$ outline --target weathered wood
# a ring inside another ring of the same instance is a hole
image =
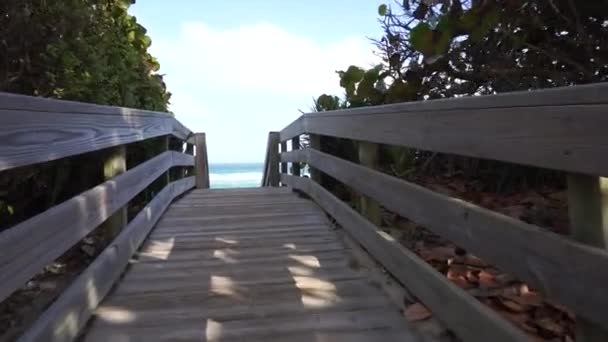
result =
[[[520,107],[509,108],[469,109],[459,109],[425,112],[379,113],[352,115],[345,113],[329,113],[313,114],[305,116],[305,125],[309,133],[401,146],[411,147],[438,152],[449,153],[479,158],[498,160],[560,170],[600,175],[608,175],[608,159],[596,157],[608,153],[608,137],[602,128],[608,125],[607,105]],[[366,107],[373,111],[378,111],[373,107]]]
[[[554,106],[593,105],[608,104],[608,83],[596,83],[595,84],[581,85],[529,91],[522,91],[505,93],[494,95],[476,96],[401,103],[367,107],[354,108],[336,111],[325,111],[321,115],[340,113],[353,116],[364,114],[397,113],[416,113],[438,111],[463,110],[474,110],[479,109],[527,107],[533,109],[537,107]],[[281,142],[301,134],[312,133],[308,128],[306,118],[310,114],[304,114],[281,131]]]
[[[0,93],[0,109],[5,110],[20,110],[25,111],[48,112],[76,114],[99,114],[126,117],[140,116],[151,117],[159,117],[164,118],[171,115],[170,113],[114,106],[107,106],[94,104],[90,103],[61,100],[1,92]]]
[[[267,150],[265,167],[264,172],[263,186],[275,187],[279,185],[279,132],[269,132]]]
[[[430,229],[501,269],[511,273],[551,298],[567,306],[576,313],[605,326],[608,322],[604,319],[608,305],[608,294],[604,290],[608,285],[608,253],[600,249],[589,247],[540,228],[482,208],[455,198],[448,197],[408,182],[321,152],[312,150],[302,150],[281,155],[284,161],[298,160],[315,165],[324,172],[347,185],[372,197],[386,208]]]
[[[572,237],[579,242],[599,248],[604,249],[608,247],[608,178],[590,176],[579,174],[568,174],[568,204]],[[606,326],[602,327],[582,317],[578,317],[576,324],[576,340],[582,342],[599,342],[608,340],[608,333]]]
[[[526,335],[518,330],[492,310],[457,286],[453,284],[431,266],[404,247],[389,235],[379,230],[372,224],[347,205],[310,179],[296,177],[288,175],[281,175],[282,181],[290,186],[307,194],[325,210],[377,260],[397,279],[428,307],[431,311],[464,341],[527,341]]]
[[[127,171],[127,159],[126,147],[125,145],[112,148],[103,154],[103,170],[104,180],[107,181]],[[104,233],[106,241],[111,241],[126,227],[128,220],[128,214],[127,207],[126,205],[121,208],[117,209],[110,217],[103,222],[99,228]]]
[[[95,187],[17,225],[0,233],[0,301],[25,284],[28,280],[107,219],[119,209],[125,206],[131,199],[172,166],[184,166],[193,164],[193,157],[175,152],[166,152],[137,166]]]
[[[131,255],[135,252],[174,198],[195,186],[194,179],[190,177],[172,183],[165,187],[133,220],[127,227],[60,296],[25,333],[18,341],[22,342],[37,341],[47,341],[54,342],[75,340],[83,326],[84,326],[95,309],[104,298],[127,265]]]
[[[339,242],[324,213],[310,201],[306,200],[307,205],[315,208],[316,225],[297,228],[297,234],[288,226],[279,226],[272,212],[281,209],[296,219],[302,216],[292,211],[294,205],[276,203],[274,194],[286,195],[285,188],[275,187],[243,190],[194,190],[180,201],[198,202],[198,207],[211,206],[226,214],[229,221],[218,225],[209,223],[205,215],[180,213],[194,228],[190,231],[180,230],[166,215],[179,215],[181,210],[171,207],[159,223],[116,288],[96,312],[83,341],[130,340],[161,340],[190,339],[212,341],[243,340],[292,340],[303,334],[320,334],[326,331],[340,331],[336,341],[360,334],[368,338],[367,330],[372,329],[379,334],[371,337],[380,341],[393,340],[397,331],[402,341],[414,341],[411,332],[399,312],[376,287],[371,286],[365,274],[349,267],[348,250]],[[241,213],[250,206],[230,205],[247,202],[256,207],[265,218],[259,221]],[[224,193],[227,198],[219,205],[211,205],[207,193],[217,200]],[[291,201],[303,201],[290,190]],[[221,322],[222,332],[213,328],[214,322]]]
[[[195,133],[196,156],[195,157],[195,167],[196,187],[199,189],[204,189],[209,188],[209,173],[207,155],[206,140],[205,133]]]
[[[321,137],[318,135],[313,134],[309,134],[309,144],[311,149],[320,150],[321,150]],[[322,176],[320,172],[319,172],[317,168],[313,168],[309,163],[308,166],[309,171],[310,175],[310,178],[314,181],[320,184],[322,184]]]
[[[359,199],[359,208],[363,216],[376,226],[381,226],[381,213],[379,203],[364,194],[360,194]],[[379,146],[380,145],[366,142],[358,142],[358,151],[359,163],[364,166],[374,169],[378,167],[378,160]]]
[[[288,167],[287,163],[280,163],[281,167],[281,173],[282,173],[286,174],[288,171]],[[280,152],[286,152],[287,150],[287,142],[285,141],[280,143]]]
[[[279,134],[280,138],[278,139],[281,141],[285,141],[291,139],[296,136],[298,136],[304,133],[305,133],[305,129],[303,125],[303,116],[300,116],[299,118],[295,120],[282,130]]]
[[[602,128],[608,123],[606,115],[608,86],[604,84],[590,85],[482,96],[405,103],[305,114],[281,132],[281,140],[286,140],[296,135],[308,133],[402,146],[487,159],[499,160],[548,168],[595,175],[608,175],[608,159],[595,157],[608,153],[608,138]]]
[[[132,115],[131,111],[126,109],[122,114],[110,115],[93,111],[85,112],[72,112],[60,111],[61,106],[66,102],[61,100],[61,105],[49,105],[49,108],[40,110],[0,109],[0,171],[21,166],[50,161],[65,157],[127,144],[165,135],[173,135],[181,139],[186,139],[190,132],[172,116],[166,113],[157,113],[153,115]],[[109,110],[119,111],[123,108],[108,107]],[[0,107],[2,107],[3,94],[0,94]],[[42,102],[52,104],[54,100],[46,100]],[[24,97],[36,102],[36,98]],[[87,104],[75,104],[76,108]]]
[[[301,170],[300,164],[299,162],[296,162],[292,163],[292,174],[296,176],[300,176]],[[292,138],[291,143],[292,141],[292,150],[299,150],[301,147],[300,140],[300,136],[295,136],[297,137]]]

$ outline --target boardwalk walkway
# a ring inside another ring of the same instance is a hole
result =
[[[231,190],[196,190],[172,204],[137,254],[122,279],[97,310],[83,341],[274,341],[413,341],[403,318],[381,290],[373,286],[365,274],[352,269],[352,257],[337,234],[332,230],[324,213],[311,201],[299,197],[288,188],[259,188]]]

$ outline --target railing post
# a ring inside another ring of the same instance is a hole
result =
[[[207,154],[206,143],[206,138],[205,133],[195,133],[194,137],[196,149],[195,162],[195,175],[196,187],[199,189],[206,189],[210,187],[209,180],[209,175]]]
[[[378,164],[378,155],[379,145],[372,143],[360,141],[358,144],[358,155],[360,164],[376,170]],[[360,209],[363,216],[364,216],[376,226],[381,226],[381,213],[379,204],[369,197],[361,194],[359,198]]]
[[[567,178],[568,184],[568,204],[572,239],[599,248],[606,249],[608,246],[608,178],[570,173]],[[576,341],[585,342],[591,342],[608,341],[608,332],[603,328],[580,317],[577,317],[576,324]]]
[[[301,137],[297,136],[293,138],[292,139],[292,149],[293,151],[301,149],[300,148],[300,138]],[[292,174],[295,176],[300,176],[300,164],[299,162],[295,162],[293,163],[292,164]]]
[[[287,162],[281,162],[281,173],[286,174],[288,173],[288,166]],[[285,141],[280,143],[280,148],[281,146],[280,153],[287,152],[287,141]]]
[[[103,172],[104,182],[122,173],[126,172],[127,169],[126,164],[126,147],[122,145],[109,149],[107,152],[103,153]],[[128,216],[127,205],[118,210],[102,223],[101,227],[98,229],[104,233],[106,241],[112,241],[126,226],[128,222]]]
[[[184,153],[190,155],[194,155],[194,145],[186,141],[186,144]],[[182,178],[184,178],[191,175],[188,174],[189,169],[186,167],[182,167]]]
[[[269,132],[268,158],[268,185],[274,187],[279,186],[280,177],[279,170],[279,160],[280,162],[279,153],[279,147],[280,139],[279,132]]]
[[[170,150],[170,135],[168,135],[162,138],[162,144],[161,153],[165,152]],[[167,186],[171,182],[170,169],[165,172],[163,186]]]
[[[309,142],[310,148],[320,151],[321,151],[321,138],[319,135],[313,134],[309,134]],[[317,170],[313,168],[309,165],[309,170],[311,179],[321,185],[322,185],[321,178],[321,173]]]

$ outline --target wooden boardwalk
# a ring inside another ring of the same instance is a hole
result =
[[[98,308],[84,336],[83,341],[275,341],[415,341],[403,317],[380,289],[364,274],[352,268],[352,257],[338,235],[333,231],[323,211],[311,201],[299,197],[288,188],[259,188],[231,190],[195,190],[171,205],[134,258],[124,276]]]

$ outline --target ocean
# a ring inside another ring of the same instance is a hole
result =
[[[253,187],[259,187],[263,176],[263,163],[213,163],[209,165],[210,188],[230,188]]]

